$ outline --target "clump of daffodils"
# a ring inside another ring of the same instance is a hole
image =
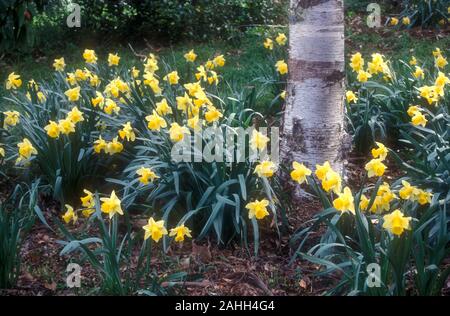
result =
[[[77,106],[74,106],[67,114],[65,118],[61,119],[57,122],[50,120],[44,128],[50,138],[57,138],[61,135],[59,134],[68,135],[75,132],[76,124],[84,121],[83,112],[80,111]]]
[[[350,66],[353,71],[357,76],[357,80],[361,83],[366,83],[370,79],[375,76],[381,74],[384,78],[389,79],[392,77],[391,71],[387,61],[385,61],[384,56],[378,53],[371,54],[371,61],[367,62],[367,67],[365,68],[366,63],[361,53],[357,52],[351,56],[350,62]],[[352,94],[348,94],[347,97],[348,102],[352,101],[356,102]]]
[[[170,234],[165,226],[165,221],[163,220],[155,221],[153,217],[150,217],[147,224],[143,228],[145,232],[144,237],[144,241],[150,238],[154,241],[157,242],[166,235],[169,235],[169,237],[174,237],[175,242],[183,242],[187,236],[192,239],[191,230],[183,224],[170,229]]]
[[[288,39],[286,35],[283,33],[278,33],[277,35],[273,41],[273,39],[269,38],[269,37],[265,39],[263,45],[266,49],[271,50],[275,49],[274,48],[274,41],[275,39],[275,43],[279,46],[281,47],[286,45]]]
[[[41,148],[72,149],[70,163],[84,164],[86,159],[114,168],[137,152],[145,139],[165,140],[170,146],[191,139],[192,133],[206,127],[228,124],[223,102],[214,93],[222,82],[221,70],[228,65],[226,55],[219,53],[205,60],[199,60],[194,48],[183,55],[190,73],[183,73],[183,67],[177,69],[162,63],[157,55],[150,54],[141,62],[127,69],[118,53],[112,52],[103,57],[91,49],[85,49],[82,54],[83,66],[71,68],[62,56],[53,60],[50,64],[61,84],[62,90],[53,91],[46,85],[39,85],[32,80],[23,86],[21,76],[13,71],[8,77],[5,84],[7,88],[31,105],[45,109],[42,113],[43,120],[33,121],[35,131],[39,137],[24,137],[18,144],[18,163],[30,163],[35,159],[46,160],[46,150]],[[94,190],[84,188],[76,199],[68,199],[72,205],[64,203],[61,219],[68,224],[77,225],[85,219],[98,220],[109,219],[111,223],[119,220],[126,212],[121,191],[113,190],[98,197]],[[182,242],[194,235],[184,221],[170,227],[165,220],[152,216],[144,227],[144,240],[160,241],[164,238],[172,239],[176,242]],[[138,166],[128,175],[139,190],[152,189],[168,179],[163,168],[146,162]],[[241,208],[251,220],[262,220],[269,216],[269,206],[275,212],[275,203],[269,195],[261,196],[261,190],[244,203],[245,207]],[[272,180],[279,168],[274,161],[267,160],[249,164],[248,176],[260,187]],[[4,111],[4,128],[16,129],[30,120],[28,114],[19,110]],[[257,152],[265,152],[270,139],[264,134],[255,130],[251,135],[251,148]],[[287,36],[281,32],[265,43],[276,50],[287,45]],[[274,70],[284,77],[288,72],[287,62],[281,58],[275,58]],[[296,176],[299,182],[307,176],[308,172],[297,166]],[[277,97],[286,99],[286,91],[279,91]],[[6,154],[3,144],[0,148],[0,159]]]
[[[380,217],[383,221],[383,228],[398,236],[410,228],[411,217],[406,217],[399,208],[391,212],[393,205],[398,205],[400,200],[421,205],[425,205],[431,203],[432,197],[432,193],[418,188],[403,179],[402,187],[394,191],[387,182],[380,183],[372,201],[364,194],[356,197],[349,186],[342,188],[342,178],[332,167],[330,163],[327,161],[321,165],[316,165],[316,169],[314,175],[320,183],[325,194],[329,194],[332,198],[332,204],[335,210],[341,213],[349,213],[355,215],[358,208],[360,212],[370,211],[371,214],[379,215],[385,213],[389,213]],[[372,158],[366,165],[367,177],[381,177],[385,174],[386,167],[383,162],[388,154],[388,149],[384,144],[377,142],[377,147],[373,148],[371,152]],[[317,181],[313,177],[313,172],[303,164],[298,162],[293,162],[292,169],[290,176],[296,182],[300,184],[305,183],[314,183]],[[354,203],[359,198],[359,204]],[[363,192],[368,190],[364,188]]]

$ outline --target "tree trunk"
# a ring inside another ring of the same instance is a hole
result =
[[[289,42],[290,50],[289,65],[288,96],[282,124],[281,150],[283,162],[290,166],[294,160],[305,163],[309,168],[314,169],[316,164],[321,164],[328,160],[337,172],[343,172],[343,144],[347,143],[344,128],[344,110],[343,106],[344,96],[344,13],[342,0],[291,0],[289,16]],[[302,197],[302,191],[297,185],[294,198]]]

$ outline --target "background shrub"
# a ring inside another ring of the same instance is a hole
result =
[[[32,25],[33,25],[33,18],[38,12],[42,10],[45,0],[0,0],[0,51],[5,50],[9,50],[17,48],[25,48],[34,45],[35,37]]]
[[[159,1],[149,0],[140,1],[136,0],[117,1],[109,0],[79,0],[75,2],[81,6],[81,28],[70,28],[66,26],[66,20],[70,12],[69,2],[64,0],[41,0],[39,1],[1,1],[0,20],[0,37],[2,44],[0,50],[12,50],[22,48],[17,45],[22,42],[29,48],[39,42],[39,48],[56,48],[62,45],[77,44],[87,47],[99,42],[104,43],[127,40],[143,45],[145,39],[164,41],[193,40],[197,41],[212,38],[237,41],[250,25],[279,24],[286,21],[287,0],[219,0],[215,1],[205,0],[163,0]],[[51,42],[47,34],[52,34]]]

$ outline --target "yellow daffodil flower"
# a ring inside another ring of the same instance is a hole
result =
[[[350,102],[356,103],[358,101],[358,97],[354,94],[355,93],[351,91],[347,91],[346,94],[346,99],[348,103],[352,103]]]
[[[140,70],[133,66],[130,71],[132,75],[133,78],[135,79],[139,77],[140,71]]]
[[[202,89],[201,84],[199,80],[198,82],[192,83],[190,83],[184,84],[184,88],[187,90],[189,95],[193,97],[194,96],[198,93],[201,92],[203,92],[203,87]]]
[[[422,68],[418,66],[415,66],[415,70],[413,74],[413,76],[417,79],[424,79],[425,77],[425,76],[424,72]]]
[[[269,50],[273,50],[273,43],[272,39],[268,38],[266,38],[263,45],[264,45],[265,48]]]
[[[152,73],[146,72],[143,77],[144,79],[144,84],[150,87],[152,90],[154,94],[158,95],[162,93],[162,90],[159,85],[159,81]]]
[[[91,99],[91,103],[93,107],[97,107],[97,106],[101,109],[103,109],[104,103],[105,103],[105,99],[100,91],[96,91],[96,97]]]
[[[415,126],[419,126],[425,127],[428,120],[426,119],[425,115],[418,111],[417,110],[411,119],[412,124]]]
[[[331,191],[332,191],[337,194],[341,193],[342,180],[339,174],[333,170],[331,168],[326,174],[323,180],[322,181],[322,187],[327,193]]]
[[[65,214],[62,215],[62,217],[66,224],[68,224],[71,220],[73,224],[75,224],[78,218],[78,217],[72,206],[66,203],[65,208],[66,206],[66,210]]]
[[[68,85],[73,86],[77,85],[77,81],[74,73],[67,73],[67,76],[66,81],[70,84]]]
[[[20,121],[20,113],[16,111],[5,111],[4,113],[3,111],[4,117],[4,126],[5,130],[8,126],[16,126]]]
[[[184,58],[185,58],[187,62],[192,62],[192,63],[196,61],[197,56],[194,51],[195,50],[190,50],[188,53],[184,54]]]
[[[322,165],[316,165],[316,169],[315,174],[319,180],[323,181],[325,178],[327,173],[331,170],[332,170],[330,163],[327,161]]]
[[[109,53],[108,58],[108,63],[109,67],[116,66],[118,66],[120,61],[120,58],[117,53],[115,54]]]
[[[105,152],[110,155],[111,155],[122,152],[123,148],[123,144],[119,142],[117,137],[116,137],[110,142],[108,142],[106,147]]]
[[[439,87],[443,87],[448,84],[450,84],[450,78],[447,77],[444,73],[440,72],[439,72],[438,76],[435,81],[435,86]]]
[[[256,165],[254,172],[255,173],[260,177],[265,177],[267,178],[272,177],[275,172],[276,172],[277,168],[276,164],[271,161],[267,160],[265,160]]]
[[[169,131],[170,139],[174,142],[178,142],[184,139],[184,135],[187,134],[189,134],[189,131],[187,127],[183,126],[181,126],[177,123],[172,123],[170,128]]]
[[[48,125],[44,127],[44,130],[46,130],[48,136],[52,138],[58,138],[60,133],[59,126],[55,121],[50,120]]]
[[[75,107],[77,106],[73,107],[71,111],[67,113],[67,119],[71,120],[74,124],[78,123],[79,122],[84,121],[83,112],[79,111],[77,107]]]
[[[65,135],[69,135],[71,133],[75,132],[75,124],[68,118],[57,121],[59,122],[58,123],[59,132]]]
[[[94,50],[85,49],[83,53],[83,58],[85,59],[86,63],[92,64],[96,64],[97,60],[97,57]]]
[[[198,114],[187,120],[187,126],[195,131],[199,131],[200,130],[202,126],[202,122],[199,117]]]
[[[423,190],[419,190],[419,191],[416,198],[417,198],[418,203],[421,205],[423,205],[431,203],[431,200],[433,196],[434,195],[430,192],[424,191]]]
[[[253,129],[252,134],[250,141],[250,145],[252,149],[256,150],[257,149],[261,151],[265,149],[270,139],[266,136],[260,132],[259,132],[255,129]]]
[[[101,204],[101,211],[104,213],[108,214],[110,219],[117,213],[117,214],[124,215],[123,211],[121,207],[121,203],[120,199],[116,196],[115,191],[113,190],[109,198],[104,197],[100,198]]]
[[[372,212],[390,211],[390,204],[393,200],[397,198],[397,197],[391,190],[388,183],[384,182],[381,186],[380,184],[374,204],[371,209]]]
[[[79,69],[76,69],[74,74],[77,81],[86,81],[88,78],[88,73],[83,70]]]
[[[405,217],[403,213],[398,209],[393,212],[384,216],[383,228],[398,236],[402,235],[403,232],[410,229],[410,225],[411,217]]]
[[[441,55],[440,55],[435,59],[435,63],[437,67],[443,69],[448,63],[448,61]]]
[[[169,105],[167,101],[167,99],[163,98],[161,101],[156,103],[156,111],[158,114],[163,116],[168,114],[172,114],[172,109]]]
[[[146,240],[151,237],[155,242],[158,242],[163,236],[168,234],[167,230],[164,225],[164,220],[156,221],[151,217],[150,217],[147,225],[143,226],[144,232],[145,230],[144,240]]]
[[[378,53],[374,53],[373,55],[372,53],[372,58],[371,62],[368,63],[368,72],[373,75],[374,74],[382,73],[386,67],[386,64],[383,59],[383,55],[382,55]]]
[[[224,66],[226,61],[223,55],[219,55],[217,56],[213,59],[213,61],[214,65],[219,67],[223,67]]]
[[[407,111],[407,113],[410,117],[414,116],[416,112],[420,112],[420,108],[417,106],[412,105],[414,106],[410,106]]]
[[[84,209],[82,211],[82,215],[86,218],[90,217],[95,211],[95,199],[93,193],[86,189],[83,190],[83,191],[86,195],[80,198],[82,205]]]
[[[89,83],[92,87],[97,87],[99,86],[101,81],[100,80],[98,76],[93,74],[93,75],[90,76]]]
[[[128,123],[121,125],[124,127],[118,132],[119,134],[119,136],[123,141],[126,137],[127,141],[129,141],[134,142],[136,138],[135,134],[131,125],[131,122],[126,122]]]
[[[361,53],[357,52],[351,56],[350,65],[354,72],[358,72],[364,69],[363,68],[365,63],[363,58],[362,57]]]
[[[277,39],[275,39],[278,44],[278,45],[283,46],[286,44],[287,40],[287,38],[285,34],[283,33],[278,33],[278,34],[276,38]]]
[[[210,72],[210,76],[208,76],[207,80],[210,85],[215,84],[216,86],[219,82],[219,78],[216,72],[211,70]]]
[[[201,81],[199,80],[207,81],[207,73],[205,68],[202,64],[201,66],[197,67],[197,73],[195,74],[196,80]]]
[[[285,62],[284,60],[280,60],[276,62],[275,66],[277,70],[280,74],[281,75],[287,74],[288,72],[288,66]]]
[[[213,70],[215,67],[215,65],[213,61],[211,60],[207,60],[205,63],[205,68],[208,70]]]
[[[9,74],[7,79],[6,82],[6,89],[8,90],[12,89],[16,89],[20,88],[22,84],[22,80],[20,79],[20,75],[18,75],[13,72]]]
[[[152,54],[150,54],[146,61],[144,65],[144,72],[147,73],[154,74],[159,68],[158,63],[156,58],[157,57]]]
[[[103,139],[102,138],[100,134],[98,141],[97,139],[94,143],[94,150],[97,154],[101,152],[102,151],[106,151],[107,146],[107,142]]]
[[[182,224],[182,225],[176,227],[171,229],[169,235],[170,237],[174,237],[175,235],[175,242],[180,242],[184,241],[185,237],[187,237],[192,238],[191,234],[191,230]]]
[[[399,21],[398,18],[392,17],[390,20],[390,24],[391,26],[395,26],[398,25]]]
[[[209,123],[212,123],[220,119],[223,115],[218,109],[213,106],[209,106],[207,111],[205,112],[204,116],[205,120]]]
[[[62,57],[58,59],[54,59],[53,68],[54,66],[55,71],[64,71],[66,65],[65,62],[64,57]]]
[[[164,118],[158,115],[156,111],[154,110],[152,115],[149,115],[144,118],[148,121],[148,125],[147,125],[150,130],[159,131],[160,131],[161,128],[166,128],[167,126],[167,124]]]
[[[37,151],[33,146],[30,141],[26,138],[24,138],[23,141],[17,144],[18,148],[19,157],[19,161],[31,158],[32,155],[36,155],[37,153]]]
[[[81,88],[79,86],[74,88],[66,90],[65,92],[65,96],[66,95],[69,101],[74,102],[78,101],[80,97],[80,90]]]
[[[402,180],[402,187],[398,192],[400,197],[405,200],[412,200],[412,201],[416,200],[417,197],[419,193],[419,189],[417,187],[413,186],[408,182],[404,180]]]
[[[144,167],[140,167],[136,172],[136,174],[140,176],[139,179],[139,180],[142,184],[146,185],[150,182],[153,182],[154,180],[159,178],[154,171],[150,168]]]
[[[351,188],[345,187],[343,192],[342,193],[338,193],[338,197],[333,201],[333,205],[335,209],[339,211],[344,212],[350,211],[351,213],[355,214],[354,198],[350,189]]]
[[[177,105],[177,109],[183,111],[187,111],[188,109],[188,108],[192,107],[193,103],[192,104],[192,100],[185,92],[184,96],[182,96],[176,97]]]
[[[359,207],[360,210],[363,211],[367,210],[369,203],[370,202],[368,198],[363,194],[361,197]]]
[[[292,166],[294,170],[292,171],[291,171],[290,175],[292,179],[300,184],[304,183],[302,182],[307,182],[307,176],[310,176],[313,172],[309,169],[302,163],[301,164],[295,161],[294,161],[292,165]]]
[[[372,75],[370,73],[363,70],[359,70],[358,72],[357,79],[359,82],[364,83],[368,81],[368,79],[372,77]]]
[[[430,105],[435,102],[437,102],[439,97],[437,93],[436,92],[435,86],[425,86],[418,88],[418,89],[420,93],[420,96],[427,100],[427,101]]]
[[[179,80],[180,79],[177,71],[173,71],[169,73],[162,79],[165,81],[169,82],[170,85],[173,85],[178,84]]]
[[[116,103],[116,102],[111,99],[107,98],[109,99],[106,99],[105,104],[103,109],[106,114],[111,115],[114,113],[117,115],[119,113],[120,109],[120,108]]]
[[[373,148],[371,152],[373,157],[374,158],[378,158],[382,160],[383,160],[387,157],[388,151],[388,150],[385,146],[385,145],[379,142],[376,142],[376,146],[377,144],[378,148]]]
[[[260,220],[269,215],[269,213],[267,210],[267,206],[269,205],[269,201],[267,199],[263,199],[261,200],[256,200],[253,202],[248,203],[245,207],[249,210],[248,216],[250,220],[251,219],[255,217],[256,219]]]
[[[372,177],[377,176],[379,177],[383,175],[387,167],[383,164],[382,159],[378,158],[379,159],[373,159],[368,162],[365,166],[365,170],[368,171],[368,177]]]

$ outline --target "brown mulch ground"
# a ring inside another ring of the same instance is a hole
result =
[[[221,249],[212,241],[204,241],[198,244],[188,241],[180,247],[172,246],[167,256],[160,255],[153,264],[163,267],[168,257],[178,269],[200,277],[180,286],[178,294],[189,295],[317,295],[323,293],[330,285],[312,275],[319,267],[308,262],[298,261],[288,264],[294,252],[288,241],[294,231],[299,228],[322,208],[317,201],[306,200],[289,214],[289,232],[280,237],[269,223],[261,228],[261,243],[258,258],[253,256],[253,245],[249,244],[249,250],[237,244]],[[38,220],[30,233],[26,236],[22,249],[22,269],[16,289],[0,291],[4,295],[64,295],[89,294],[88,290],[99,285],[99,276],[88,266],[83,265],[82,278],[82,289],[75,291],[66,287],[65,280],[67,276],[66,268],[69,261],[69,257],[61,257],[59,253],[63,247],[57,241],[63,237],[57,232],[56,225],[51,222],[52,217],[59,216],[60,212],[54,200],[42,198],[41,204],[50,226],[56,229],[52,232]],[[352,186],[358,184],[364,172],[363,166],[365,158],[353,155],[349,160],[347,167],[348,183]],[[164,272],[163,268],[157,270]]]
[[[168,254],[172,261],[177,262],[180,270],[201,276],[198,280],[184,284],[180,289],[179,294],[190,295],[313,295],[322,292],[324,286],[318,283],[309,275],[318,268],[306,263],[289,265],[289,259],[292,254],[287,235],[280,239],[271,227],[261,227],[261,244],[258,258],[252,257],[253,245],[249,244],[249,250],[235,244],[223,249],[208,241],[198,244],[191,242],[185,242],[180,249],[174,245]],[[75,291],[66,287],[65,280],[67,275],[66,268],[69,262],[68,257],[61,257],[59,253],[63,247],[57,241],[62,238],[60,234],[52,231],[37,220],[36,224],[26,237],[21,251],[22,257],[22,271],[15,289],[0,291],[4,295],[64,295],[87,294],[86,290]],[[290,215],[290,228],[298,227],[320,208],[316,202],[309,201],[301,205],[303,211]],[[86,288],[98,286],[99,278],[93,270],[83,265],[82,278],[82,287]],[[55,206],[51,204],[43,210],[47,219],[58,215]],[[168,257],[155,260],[154,264],[158,266]],[[57,227],[49,221],[50,227]]]

